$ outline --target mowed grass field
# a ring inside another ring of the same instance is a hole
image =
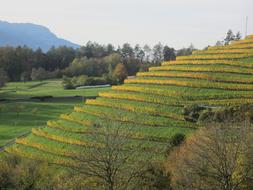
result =
[[[47,80],[49,81],[25,82],[27,83],[20,82],[16,82],[8,83],[5,87],[0,90],[0,99],[6,99],[6,101],[0,101],[0,147],[20,136],[26,133],[31,131],[32,128],[44,126],[48,120],[50,120],[58,118],[60,114],[65,113],[71,112],[75,105],[79,105],[84,104],[82,100],[88,98],[93,97],[98,95],[98,92],[105,91],[109,90],[109,88],[98,88],[75,90],[64,90],[62,86],[60,80]],[[30,98],[35,97],[41,97],[44,96],[53,96],[53,98],[43,101]],[[77,98],[74,96],[81,96],[84,98]]]
[[[12,82],[7,84],[4,88],[0,89],[0,99],[2,98],[15,99],[20,99],[25,98],[25,99],[33,97],[45,96],[62,97],[68,97],[79,96],[88,97],[97,96],[98,92],[105,91],[106,91],[110,88],[96,88],[73,90],[64,90],[61,84],[61,80],[45,80],[47,81],[23,82]]]

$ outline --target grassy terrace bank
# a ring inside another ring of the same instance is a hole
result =
[[[49,122],[42,128],[33,129],[32,134],[25,138],[19,138],[14,146],[7,148],[6,151],[12,154],[16,154],[33,159],[40,157],[52,163],[64,166],[72,166],[76,164],[72,158],[72,147],[78,146],[82,148],[98,148],[97,143],[91,142],[88,133],[93,130],[101,139],[100,129],[107,126],[114,127],[120,126],[129,133],[130,146],[139,151],[143,151],[147,154],[152,153],[155,155],[155,159],[160,158],[164,153],[169,141],[174,134],[181,133],[187,135],[195,131],[202,125],[199,123],[194,123],[194,120],[188,119],[183,115],[183,110],[184,106],[189,106],[196,105],[207,108],[213,107],[220,108],[227,106],[232,106],[253,103],[253,83],[252,79],[253,69],[253,54],[252,47],[248,40],[243,40],[238,43],[231,45],[213,48],[203,51],[194,53],[194,55],[188,56],[177,57],[175,61],[165,62],[159,66],[150,68],[148,72],[143,72],[137,73],[137,77],[124,80],[124,85],[114,86],[108,90],[99,92],[99,98],[92,100],[88,100],[82,105],[75,106],[71,113],[68,111],[57,119]],[[28,93],[22,90],[19,95],[34,96],[34,92]],[[54,89],[51,94],[53,95],[58,93],[62,95],[66,92],[54,92]],[[140,147],[134,145],[142,144],[145,149],[139,149]],[[39,94],[47,95],[42,90]],[[89,92],[84,92],[87,97]],[[230,46],[233,51],[228,50]],[[38,88],[44,87],[41,84]],[[251,42],[253,45],[253,36],[252,38]]]

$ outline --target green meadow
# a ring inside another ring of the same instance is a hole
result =
[[[107,91],[109,88],[97,88],[74,90],[64,90],[62,86],[60,80],[46,80],[48,81],[25,82],[12,82],[8,83],[5,87],[0,90],[0,99],[6,99],[0,102],[0,146],[2,146],[18,137],[31,131],[32,128],[39,127],[45,125],[48,120],[56,119],[59,115],[63,113],[67,113],[72,111],[75,105],[81,105],[86,98],[96,97],[100,91]],[[54,97],[49,99],[44,99],[44,101],[40,101],[37,97],[43,97],[48,96]]]

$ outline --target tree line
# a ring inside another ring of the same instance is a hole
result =
[[[163,61],[175,60],[176,56],[191,55],[194,48],[193,44],[188,47],[176,50],[172,47],[159,43],[150,48],[149,44],[142,47],[139,45],[131,46],[128,42],[116,48],[111,44],[103,45],[93,42],[89,42],[77,49],[74,49],[70,47],[62,46],[57,48],[53,47],[48,51],[44,52],[40,49],[34,50],[26,46],[20,47],[0,47],[0,87],[3,86],[6,81],[18,81],[41,80],[53,78],[60,78],[65,75],[65,76],[70,78],[63,82],[68,84],[72,77],[100,77],[99,81],[110,83],[119,83],[123,81],[126,76],[134,75],[139,71],[146,71],[148,67],[158,65]],[[241,39],[241,35],[238,31],[235,35],[232,30],[229,29],[225,37],[222,41],[217,41],[216,45],[228,45],[232,41]],[[76,86],[75,82],[72,82],[71,86]],[[90,81],[97,81],[94,78]],[[116,68],[119,63],[120,65]]]
[[[146,70],[149,66],[158,65],[163,61],[174,60],[177,55],[185,54],[183,55],[190,54],[193,48],[194,47],[185,48],[177,51],[173,48],[165,46],[160,43],[157,44],[153,47],[146,45],[142,47],[136,44],[133,48],[130,44],[126,43],[121,46],[116,48],[112,44],[104,45],[92,42],[88,42],[86,45],[82,46],[78,49],[74,49],[70,47],[62,46],[57,48],[53,47],[47,52],[43,52],[41,49],[33,50],[30,48],[25,46],[21,47],[0,47],[0,69],[2,81],[17,81],[40,80],[48,78],[59,78],[65,75],[70,77],[84,75],[97,77],[101,77],[106,74],[111,76],[118,64],[123,64],[124,69],[128,75],[132,75],[141,70]]]

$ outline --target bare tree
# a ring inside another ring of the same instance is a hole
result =
[[[188,138],[185,144],[172,154],[168,162],[168,168],[172,174],[172,182],[175,189],[182,190],[186,189],[189,190],[235,190],[247,189],[248,190],[252,189],[253,171],[253,137],[252,139],[253,132],[250,127],[242,126],[231,126],[215,127],[209,126],[203,129],[202,129],[193,136]]]
[[[145,54],[145,62],[148,63],[150,62],[151,58],[152,51],[150,47],[146,44],[145,46],[144,44],[143,50]]]
[[[87,148],[78,159],[81,162],[80,167],[76,168],[76,171],[88,177],[95,179],[102,188],[108,190],[121,190],[133,189],[138,177],[141,176],[144,171],[146,163],[150,156],[145,155],[141,149],[141,145],[131,140],[131,133],[124,129],[124,130],[120,127],[111,127],[108,125],[104,125],[104,127],[98,126],[94,126],[92,131],[89,135],[85,137],[93,147],[91,148]]]
[[[154,46],[153,49],[153,60],[155,64],[155,65],[159,65],[163,60],[163,48],[164,48],[162,44],[160,42]]]

